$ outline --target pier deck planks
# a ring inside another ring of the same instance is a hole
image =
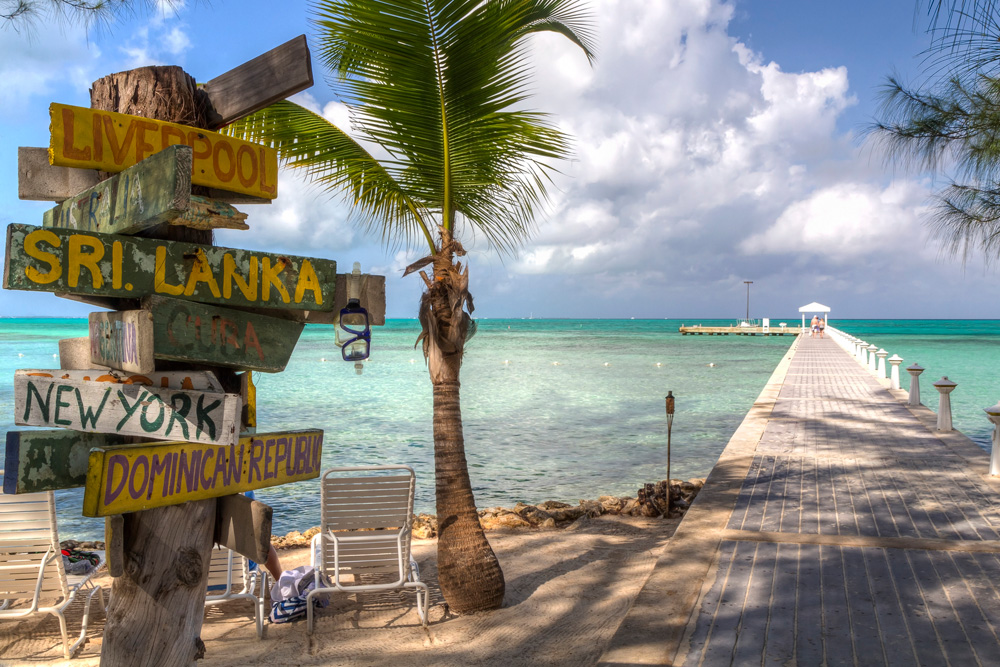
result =
[[[719,665],[742,664],[1000,664],[1000,483],[988,477],[988,455],[960,434],[931,431],[932,414],[926,407],[907,408],[902,393],[893,394],[830,339],[798,338],[738,430],[601,658],[606,667],[629,664]]]

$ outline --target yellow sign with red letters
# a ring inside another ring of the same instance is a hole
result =
[[[194,151],[191,183],[269,199],[277,197],[277,154],[274,149],[198,128],[124,114],[54,103],[49,106],[51,119],[49,156],[50,164],[58,166],[95,169],[117,173],[170,146],[180,144],[191,146]]]

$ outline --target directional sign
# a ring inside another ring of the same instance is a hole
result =
[[[174,220],[170,221],[170,225],[177,225],[200,229],[229,229],[246,230],[250,227],[244,222],[248,215],[240,212],[225,202],[196,195],[190,195],[188,210]]]
[[[215,375],[209,371],[161,371],[142,374],[123,372],[115,370],[97,368],[93,369],[26,369],[16,370],[16,375],[67,380],[78,382],[96,382],[116,384],[138,385],[168,389],[179,389],[223,393],[224,390]]]
[[[193,147],[192,183],[272,199],[277,196],[277,154],[274,149],[229,137],[203,129],[130,115],[53,103],[49,106],[51,119],[49,156],[51,165],[100,170],[117,173],[172,145],[183,144]]]
[[[129,443],[130,437],[106,434],[79,433],[63,429],[51,430],[8,431],[6,435],[6,448],[3,483],[3,493],[8,494],[19,494],[82,487],[86,480],[89,450],[98,446],[108,448]]]
[[[43,226],[89,231],[130,234],[175,219],[188,209],[191,189],[192,149],[187,146],[171,146],[91,188],[85,190],[45,213],[43,217]]]
[[[96,186],[102,181],[101,172],[94,169],[84,169],[54,166],[49,163],[48,149],[39,147],[18,147],[18,198],[24,200],[61,202],[75,197],[83,191]],[[206,198],[231,204],[269,204],[272,200],[209,187]]]
[[[153,342],[154,336],[152,314],[143,310],[129,310],[129,311],[89,313],[89,330],[90,358],[93,363],[132,373],[148,373],[154,370]]]
[[[305,324],[263,315],[157,296],[149,296],[142,303],[152,314],[152,348],[156,358],[211,364],[243,369],[276,372],[284,370]]]
[[[305,35],[301,35],[209,81],[202,88],[211,101],[214,113],[210,115],[215,127],[220,127],[312,86],[313,82],[311,60]]]
[[[336,266],[335,261],[162,240],[12,224],[8,226],[3,286],[8,289],[89,294],[105,297],[137,298],[154,294],[223,305],[330,311],[334,305]]]
[[[152,445],[132,445],[115,448],[95,448],[91,450],[83,510],[84,516],[107,516],[215,497],[315,478],[320,476],[323,432],[318,430],[249,435],[241,438],[238,444],[224,447],[186,443],[159,443]]]
[[[43,377],[16,372],[14,380],[15,423],[19,425],[66,428],[85,432],[140,436],[154,439],[219,444],[231,444],[237,440],[237,431],[242,405],[238,395],[180,389],[164,389],[136,384],[122,384]]]

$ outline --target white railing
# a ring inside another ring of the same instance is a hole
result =
[[[827,325],[825,331],[863,367],[868,369],[882,385],[894,390],[900,390],[899,377],[899,368],[903,360],[896,353],[887,359],[888,352],[834,327]],[[946,376],[932,384],[939,394],[936,430],[946,432],[953,430],[950,395],[957,385]],[[991,475],[1000,477],[1000,401],[994,407],[983,409],[993,425],[990,470]],[[915,363],[905,368],[912,378],[906,402],[910,406],[921,406],[919,376],[926,369]],[[886,379],[886,361],[891,366],[890,379]]]

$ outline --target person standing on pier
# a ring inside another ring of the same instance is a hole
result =
[[[820,331],[819,326],[819,319],[817,315],[813,315],[811,320],[810,337],[814,337]]]

